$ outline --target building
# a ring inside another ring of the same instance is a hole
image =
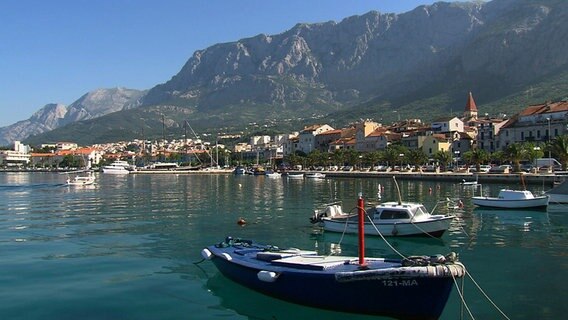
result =
[[[557,137],[568,133],[567,124],[568,126],[568,100],[556,102],[549,102],[537,105],[532,105],[522,111],[510,119],[502,126],[498,136],[498,149],[504,149],[509,145],[514,143],[531,142],[539,142],[546,143]]]
[[[434,134],[430,136],[424,142],[423,147],[423,151],[427,154],[429,158],[432,158],[437,152],[442,151],[446,151],[451,152],[451,143],[447,137],[443,134]]]
[[[70,150],[75,149],[79,146],[75,143],[71,142],[57,142],[56,145],[56,149],[59,150]]]
[[[28,146],[23,144],[19,141],[15,141],[14,146],[14,150],[4,150],[0,151],[0,165],[7,166],[20,166],[29,164],[31,161],[31,152],[30,154],[31,148]]]
[[[488,118],[484,118],[478,119],[476,124],[477,128],[477,133],[475,141],[476,147],[490,153],[494,152],[500,149],[500,143],[498,138],[500,133],[501,128],[507,123],[507,119],[497,118]]]
[[[378,128],[381,126],[377,123],[369,120],[365,120],[355,125],[356,133],[355,132],[356,143],[355,150],[359,152],[366,152],[375,151],[375,139],[365,139],[370,135]]]
[[[464,132],[464,122],[460,119],[456,117],[443,117],[445,118],[440,118],[433,122],[431,127],[433,132],[437,133]]]
[[[294,151],[300,151],[306,154],[308,154],[316,148],[315,137],[319,134],[329,131],[333,130],[333,128],[327,124],[321,125],[317,124],[315,125],[307,126],[299,133],[298,138],[298,149]]]
[[[469,95],[466,104],[463,116],[463,122],[468,123],[476,121],[478,118],[478,110],[475,102],[473,98],[472,92],[469,92]]]
[[[330,150],[330,145],[335,141],[339,140],[343,135],[344,129],[337,129],[333,130],[330,130],[316,135],[315,140],[315,148],[320,151],[323,152],[329,152]]]

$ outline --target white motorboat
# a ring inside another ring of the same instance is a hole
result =
[[[78,175],[73,178],[69,177],[66,181],[67,185],[72,186],[82,186],[91,185],[95,183],[95,177],[91,172],[87,172],[87,174],[85,175]]]
[[[272,178],[277,178],[281,177],[281,173],[277,172],[267,172],[266,175],[267,177]]]
[[[131,170],[131,165],[126,161],[121,160],[117,160],[108,165],[102,167],[102,171],[103,173],[116,174],[129,174]]]
[[[483,207],[503,209],[519,209],[530,208],[534,209],[539,208],[544,209],[548,206],[549,200],[549,195],[538,196],[534,196],[532,192],[527,190],[519,190],[501,189],[497,197],[477,196],[472,197],[472,204]]]
[[[302,173],[290,173],[287,175],[289,179],[302,179],[304,178],[304,174]]]
[[[306,178],[317,179],[324,179],[326,175],[320,172],[314,172],[312,173],[306,173],[305,176]]]
[[[460,182],[460,186],[461,185],[465,187],[470,186],[475,187],[479,185],[478,181],[477,179],[473,181],[466,181],[465,179],[461,179],[463,180]]]
[[[441,237],[445,231],[449,228],[454,216],[450,215],[435,215],[430,213],[422,204],[407,202],[385,202],[366,210],[366,220],[364,224],[364,234],[369,235],[398,236],[424,236]],[[356,213],[344,213],[339,203],[328,204],[323,210],[316,210],[313,217],[311,219],[312,223],[320,223],[324,230],[333,232],[358,233],[358,218]]]

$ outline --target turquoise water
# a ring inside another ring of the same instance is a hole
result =
[[[222,175],[97,175],[97,184],[89,187],[69,187],[65,185],[66,176],[47,173],[0,173],[0,319],[306,319],[316,317],[323,319],[344,319],[346,314],[304,307],[272,299],[239,286],[221,276],[210,262],[194,263],[201,260],[200,251],[205,246],[219,242],[229,235],[277,245],[356,255],[356,237],[322,232],[308,222],[313,210],[331,199],[343,200],[345,210],[355,207],[357,194],[361,191],[368,201],[376,201],[379,187],[384,188],[382,200],[396,200],[395,189],[390,179],[344,179],[306,180],[269,179],[265,177]],[[547,212],[522,211],[518,212],[475,210],[469,200],[475,191],[450,183],[399,181],[406,200],[420,201],[431,209],[440,198],[464,199],[465,206],[449,232],[440,239],[389,239],[394,248],[406,255],[457,252],[473,277],[499,308],[511,319],[562,319],[568,311],[566,290],[568,265],[568,206],[551,205]],[[464,289],[466,303],[476,319],[501,319],[500,315],[479,292],[471,281],[466,281]],[[367,256],[397,256],[380,239],[366,237]],[[460,299],[455,289],[441,319],[459,319],[461,311]],[[495,195],[503,185],[484,185],[484,192]],[[349,315],[349,319],[378,319],[374,317]],[[239,217],[248,221],[244,227],[237,224]],[[534,192],[541,192],[544,187],[530,186]],[[448,210],[439,206],[437,211]]]

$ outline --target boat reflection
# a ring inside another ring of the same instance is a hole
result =
[[[346,317],[346,313],[330,311],[322,309],[308,307],[297,304],[291,303],[264,295],[236,283],[226,278],[221,273],[217,273],[208,279],[206,285],[206,289],[213,293],[213,295],[219,298],[221,306],[225,309],[234,311],[238,314],[253,319],[317,319],[344,320]],[[363,320],[367,320],[393,319],[382,317],[357,315],[357,319]]]
[[[550,223],[549,219],[548,212],[544,211],[522,209],[524,210],[495,210],[479,208],[475,208],[473,212],[478,215],[479,215],[482,220],[492,219],[494,224],[511,225],[521,226],[524,231],[531,231],[537,226],[547,225]]]
[[[393,258],[400,258],[392,249],[391,246],[405,256],[419,255],[436,255],[450,250],[449,245],[443,238],[425,237],[391,237],[383,239],[379,237],[365,237],[365,251],[367,256],[387,256]],[[328,232],[315,232],[311,234],[311,239],[316,241],[317,250],[320,254],[347,255],[353,255],[357,254],[358,244],[358,236],[353,234],[346,234],[342,236],[342,233]]]

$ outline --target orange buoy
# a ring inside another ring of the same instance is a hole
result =
[[[237,222],[237,224],[242,226],[246,224],[246,222],[241,216]]]

